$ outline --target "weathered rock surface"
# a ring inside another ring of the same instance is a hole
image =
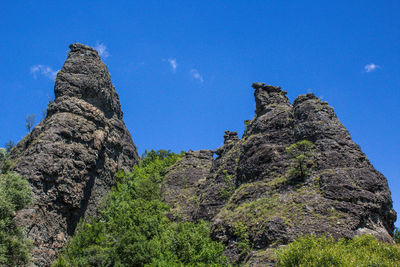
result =
[[[212,237],[226,243],[226,253],[233,262],[247,262],[252,266],[267,264],[274,264],[271,249],[294,240],[298,236],[305,234],[330,235],[336,238],[370,233],[387,242],[393,242],[392,236],[396,214],[392,207],[392,201],[386,178],[373,167],[358,145],[353,142],[348,131],[340,122],[330,106],[312,94],[301,95],[291,104],[284,91],[277,87],[258,83],[253,84],[256,106],[256,117],[248,122],[244,135],[240,140],[235,132],[225,132],[225,144],[215,151],[217,158],[207,162],[207,168],[203,169],[201,176],[206,178],[192,186],[191,192],[196,192],[190,199],[196,199],[197,207],[191,211],[191,205],[186,206],[184,201],[180,202],[180,209],[185,211],[188,220],[204,219],[212,222]],[[292,176],[296,161],[286,148],[303,140],[312,141],[313,148],[306,165],[308,172],[300,180]],[[197,175],[191,175],[197,168],[185,173],[178,164],[174,168],[173,179],[177,181],[197,179]],[[252,251],[246,256],[238,244],[247,244]],[[174,186],[174,194],[179,194],[179,190]],[[204,169],[209,169],[209,173],[205,174]],[[163,191],[168,192],[168,186]]]
[[[290,242],[304,234],[330,235],[336,238],[365,234],[372,234],[385,242],[393,242],[392,236],[396,214],[392,207],[392,201],[386,178],[373,167],[358,145],[353,142],[348,131],[339,121],[333,109],[329,105],[312,94],[302,95],[296,98],[292,105],[282,88],[261,83],[254,83],[256,110],[254,119],[246,122],[246,129],[241,139],[236,132],[225,131],[224,145],[214,151],[208,150],[190,151],[167,171],[162,187],[162,197],[172,208],[167,217],[175,220],[197,221],[202,219],[211,222],[213,239],[221,241],[226,245],[225,253],[234,264],[246,263],[250,266],[274,266],[274,249]],[[28,236],[34,241],[33,262],[38,266],[48,266],[56,259],[58,251],[73,233],[80,218],[95,215],[102,198],[114,184],[114,173],[120,169],[129,170],[139,159],[136,148],[124,123],[118,96],[112,84],[106,67],[94,49],[80,44],[71,44],[68,57],[55,82],[55,101],[49,104],[46,118],[13,149],[11,157],[15,160],[14,170],[27,178],[33,188],[34,204],[17,214],[18,223],[28,228]],[[294,153],[292,149],[300,144],[307,139],[307,150]]]
[[[82,44],[72,44],[66,61],[62,69],[58,72],[55,84],[55,101],[49,104],[46,118],[34,128],[32,132],[18,144],[12,155],[16,162],[14,170],[27,178],[32,186],[34,195],[34,203],[30,208],[23,211],[17,216],[19,223],[28,228],[28,235],[34,242],[33,258],[36,266],[48,266],[56,257],[59,249],[66,243],[68,236],[72,235],[79,220],[83,216],[94,215],[101,199],[114,183],[114,173],[120,169],[129,170],[139,159],[134,143],[122,119],[122,113],[118,96],[111,82],[107,68],[95,50]]]
[[[171,209],[168,215],[171,219],[181,219],[189,221],[193,220],[194,215],[197,211],[199,202],[199,198],[197,196],[197,187],[205,181],[207,175],[209,174],[213,159],[213,152],[210,150],[190,151],[185,153],[184,157],[171,167],[165,175],[162,187],[162,194],[164,201],[170,205]]]

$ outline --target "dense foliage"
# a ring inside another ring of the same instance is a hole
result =
[[[31,199],[31,191],[26,180],[16,174],[11,172],[9,172],[0,174],[0,266],[25,266],[30,260],[30,251],[32,247],[31,242],[24,237],[23,230],[19,227],[17,225],[14,219],[16,212],[20,210],[30,203]]]
[[[277,252],[278,260],[278,266],[282,266],[286,267],[293,266],[321,267],[326,266],[339,266],[343,267],[368,266],[399,266],[400,260],[400,246],[391,244],[378,242],[376,238],[370,235],[365,235],[360,237],[355,237],[351,240],[341,239],[336,241],[332,238],[325,237],[305,236],[290,244]]]
[[[211,240],[209,236],[209,226],[204,222],[195,223],[187,222],[171,222],[165,214],[169,207],[161,200],[161,185],[166,169],[180,159],[181,155],[163,151],[145,153],[140,162],[131,173],[125,174],[121,172],[117,173],[118,182],[106,199],[101,209],[100,216],[81,222],[76,233],[59,257],[54,266],[170,266],[179,265],[204,266],[225,264],[226,260],[222,255],[224,246]]]

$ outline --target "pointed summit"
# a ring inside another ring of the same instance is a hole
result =
[[[101,60],[96,50],[88,46],[77,43],[70,45],[70,51],[62,69],[58,73],[55,84],[55,95],[56,99],[62,99],[66,97],[75,97],[86,101],[104,112],[105,116],[109,118],[115,115],[118,119],[122,119],[122,112],[118,96],[111,82],[110,76],[107,67]]]
[[[282,90],[279,86],[265,85],[265,83],[253,83],[252,86],[255,89],[254,94],[256,105],[255,116],[253,120],[248,122],[247,124],[246,130],[243,137],[245,138],[254,134],[263,132],[267,132],[270,140],[276,143],[287,143],[291,142],[291,132],[287,130],[290,129],[293,119],[293,115],[291,111],[291,105],[287,95],[286,97],[287,92]],[[280,132],[276,132],[276,128],[283,130]]]
[[[261,116],[269,111],[277,105],[290,105],[289,99],[286,96],[287,92],[281,90],[280,86],[265,85],[265,83],[253,83],[252,86],[255,90],[254,94],[256,103],[256,112],[255,110],[257,116]]]
[[[12,155],[16,163],[14,170],[29,180],[32,187],[35,201],[32,206],[18,214],[17,218],[21,225],[27,226],[29,236],[34,242],[34,248],[33,252],[34,262],[37,266],[48,266],[56,259],[58,251],[73,233],[80,218],[90,215],[95,215],[97,206],[102,198],[115,183],[114,175],[119,169],[130,170],[139,158],[130,134],[122,120],[122,113],[118,96],[111,82],[107,68],[93,48],[80,44],[72,44],[66,62],[56,77],[55,88],[55,100],[49,104],[46,118],[34,128],[32,132],[18,144]]]

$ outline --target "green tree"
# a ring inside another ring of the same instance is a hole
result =
[[[9,140],[5,145],[5,146],[7,153],[10,153],[11,151],[15,146],[15,142],[13,140]]]
[[[227,260],[221,255],[225,247],[221,244],[210,240],[210,232],[208,224],[204,222],[195,223],[187,222],[172,222],[164,215],[169,208],[161,199],[161,184],[168,168],[181,158],[181,154],[176,154],[164,150],[156,151],[146,151],[138,165],[134,167],[132,173],[117,172],[117,178],[118,182],[106,198],[97,218],[92,218],[80,223],[74,236],[58,258],[54,266],[171,266],[178,265],[205,266],[223,264]]]
[[[30,260],[30,252],[32,245],[30,241],[24,237],[23,231],[24,230],[17,226],[14,217],[16,213],[30,203],[31,199],[31,191],[27,181],[18,175],[10,172],[5,174],[0,174],[0,266],[24,266],[28,264]]]
[[[0,174],[4,174],[8,172],[11,169],[13,161],[10,159],[10,152],[12,148],[11,148],[8,146],[11,141],[6,144],[7,149],[1,148],[0,149]]]
[[[291,145],[286,148],[286,152],[292,157],[292,168],[288,171],[289,177],[296,179],[303,179],[310,175],[310,168],[313,162],[314,148],[313,143],[307,140],[303,140]]]
[[[0,162],[1,162],[5,160],[7,156],[7,152],[5,148],[0,148]]]
[[[30,132],[35,122],[36,116],[36,114],[31,114],[27,115],[25,119],[25,123],[26,129],[27,129],[29,133]]]
[[[394,236],[393,234],[394,239],[397,244],[400,244],[400,232],[399,228],[396,227],[394,231]]]

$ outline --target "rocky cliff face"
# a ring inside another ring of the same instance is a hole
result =
[[[167,176],[172,177],[176,181],[191,181],[185,184],[168,181],[163,192],[168,192],[173,187],[174,196],[179,196],[186,201],[174,201],[165,193],[166,199],[173,207],[178,217],[194,220],[204,219],[212,222],[212,237],[226,243],[226,253],[233,263],[246,261],[251,265],[272,263],[270,250],[281,244],[286,244],[302,234],[325,234],[338,238],[370,233],[385,241],[391,242],[396,214],[392,207],[392,202],[386,178],[373,167],[358,145],[353,142],[349,133],[339,120],[330,106],[312,94],[301,95],[291,104],[283,91],[278,87],[254,83],[256,106],[256,114],[253,120],[248,122],[244,135],[240,140],[235,132],[225,132],[225,141],[223,146],[214,151],[217,157],[214,161],[210,155],[205,165],[199,156],[192,157],[193,151],[181,162],[172,167]],[[243,244],[252,251],[248,254],[243,253]],[[194,171],[186,171],[187,160]],[[201,172],[196,166],[201,165]]]
[[[188,221],[193,221],[196,213],[199,199],[197,195],[198,193],[196,190],[198,184],[205,180],[208,175],[209,175],[213,160],[213,152],[210,150],[190,151],[185,154],[184,158],[180,160],[170,168],[164,178],[164,182],[162,188],[162,194],[165,202],[169,204],[172,208],[168,215],[169,219],[182,219]]]
[[[251,266],[264,266],[273,262],[271,250],[282,244],[287,244],[303,234],[331,235],[336,238],[370,233],[387,242],[393,242],[392,235],[396,218],[386,178],[373,167],[358,145],[353,142],[349,133],[339,120],[330,106],[312,94],[301,95],[291,104],[282,88],[259,83],[253,84],[256,107],[254,119],[246,122],[247,126],[241,139],[236,132],[225,131],[223,146],[215,150],[190,151],[166,172],[162,189],[163,198],[172,208],[168,215],[170,219],[193,221],[206,220],[211,222],[213,239],[222,241],[226,246],[226,254],[233,263],[247,263]],[[33,262],[38,266],[48,266],[56,258],[58,251],[73,233],[80,218],[96,214],[96,210],[102,198],[114,184],[114,173],[120,169],[129,170],[139,159],[136,149],[122,119],[122,113],[117,93],[111,83],[109,73],[95,50],[80,44],[71,44],[68,57],[55,82],[55,101],[49,104],[46,118],[16,146],[11,155],[15,162],[14,170],[28,179],[33,188],[34,204],[17,215],[18,223],[28,228],[28,236],[34,241]]]
[[[48,266],[56,257],[58,251],[73,233],[80,218],[89,215],[94,215],[101,199],[114,183],[114,173],[120,169],[129,170],[139,159],[134,143],[122,119],[122,113],[118,96],[110,80],[110,76],[106,67],[95,50],[82,44],[72,44],[66,62],[57,75],[55,83],[55,101],[49,104],[46,118],[34,128],[32,132],[22,140],[12,152],[12,156],[16,162],[14,170],[28,179],[33,188],[34,204],[29,208],[18,214],[18,222],[28,228],[28,235],[34,242],[33,256],[35,264],[39,266]]]

